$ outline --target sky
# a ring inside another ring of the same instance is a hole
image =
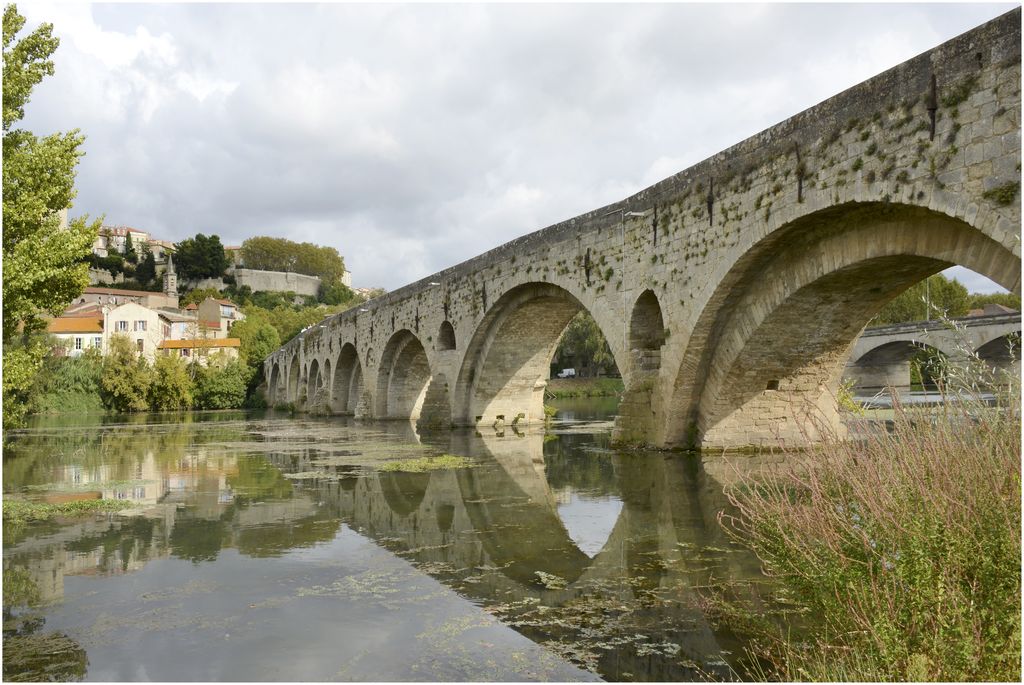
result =
[[[355,286],[394,289],[538,229],[627,197],[847,88],[1013,8],[1013,4],[568,5],[106,4],[32,2],[18,6],[31,27],[50,21],[62,43],[54,58],[56,73],[36,88],[23,125],[37,134],[79,128],[87,135],[72,215],[104,215],[106,224],[132,226],[174,242],[202,231],[234,246],[257,234],[334,246],[343,255]],[[958,267],[951,272],[973,291],[1003,290],[988,280]]]

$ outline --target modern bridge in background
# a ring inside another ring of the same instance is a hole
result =
[[[1021,293],[1020,134],[1020,8],[1004,15],[835,96],[622,201],[535,232],[324,321],[276,350],[263,362],[269,402],[370,418],[415,420],[420,426],[491,425],[542,420],[549,361],[570,318],[583,308],[593,316],[608,341],[626,386],[615,435],[623,442],[668,446],[739,448],[813,442],[822,430],[843,431],[834,397],[851,351],[863,328],[885,303],[914,283],[957,263],[984,275],[1017,294]]]
[[[946,322],[930,321],[896,324],[865,329],[853,347],[843,377],[853,381],[853,389],[859,393],[876,393],[890,388],[907,392],[911,388],[910,361],[921,351],[940,354],[954,362],[973,355],[993,368],[1016,376],[1020,375],[1020,350],[1021,316],[1019,312],[986,316],[967,317]]]

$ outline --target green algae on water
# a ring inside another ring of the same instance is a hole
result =
[[[129,501],[102,499],[83,500],[54,504],[50,504],[20,499],[9,499],[5,498],[2,503],[3,517],[4,522],[18,524],[34,521],[43,521],[58,517],[81,516],[96,513],[110,513],[133,506],[134,503]]]
[[[469,468],[474,465],[472,460],[465,457],[447,454],[437,456],[391,461],[382,464],[378,467],[378,471],[391,472],[414,472],[419,473],[437,470],[447,470]]]

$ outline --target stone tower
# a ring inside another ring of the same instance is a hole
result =
[[[172,259],[172,255],[168,253],[167,264],[163,278],[163,292],[169,296],[178,297],[177,286],[177,278]]]

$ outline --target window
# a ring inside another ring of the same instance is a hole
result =
[[[82,350],[83,347],[82,342],[82,338],[80,337],[75,337],[74,342],[74,349],[77,350]]]
[[[138,339],[137,340],[137,348],[140,353],[144,351],[144,340],[140,338]]]
[[[144,320],[138,320],[134,322],[134,331],[139,331],[144,332],[147,330],[146,326],[147,322]]]
[[[120,320],[116,322],[116,331],[121,332],[128,332],[128,321]]]
[[[184,357],[189,357],[189,350],[186,348],[182,348],[181,351],[181,356]]]
[[[168,324],[164,324],[162,328],[163,334],[164,339],[171,337],[171,326]]]
[[[102,347],[102,337],[94,337],[93,342],[93,347],[98,349]]]

